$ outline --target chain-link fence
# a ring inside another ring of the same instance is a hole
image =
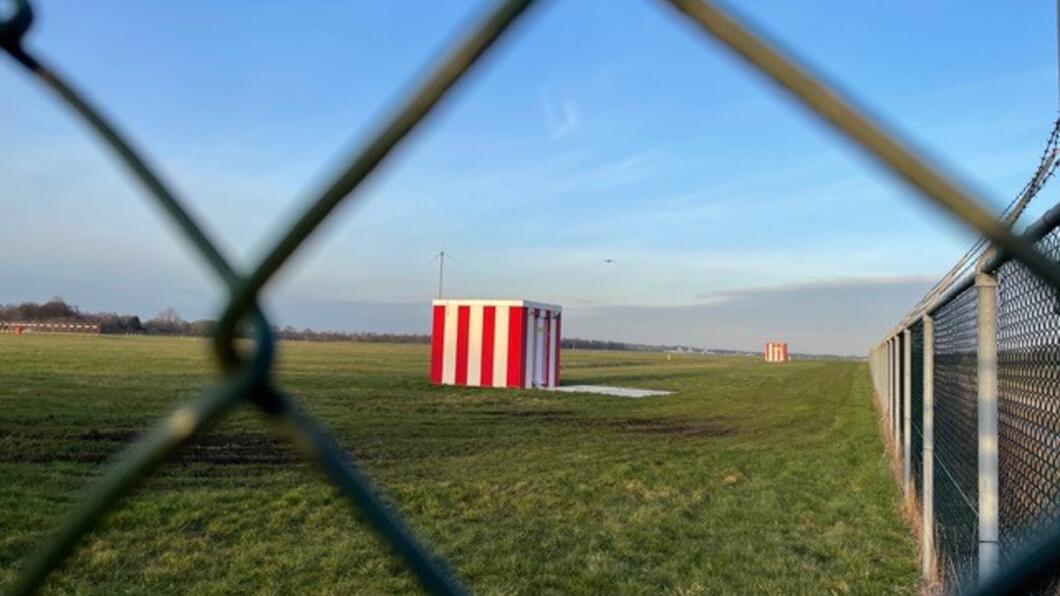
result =
[[[934,380],[935,532],[943,575],[952,582],[975,574],[978,544],[977,396],[976,356],[977,334],[977,298],[975,288],[968,288],[935,313]]]
[[[1042,537],[1054,533],[1060,525],[1060,291],[1002,252],[980,251],[964,276],[956,278],[926,304],[906,333],[896,333],[872,351],[870,366],[887,370],[873,373],[879,402],[889,425],[902,411],[901,382],[884,382],[891,375],[911,386],[910,412],[912,433],[909,454],[897,448],[894,455],[902,461],[909,460],[911,471],[902,479],[905,487],[922,505],[925,570],[936,570],[945,587],[972,586],[994,578],[991,588],[1000,587],[998,578],[1003,570],[1020,565],[1029,549],[1041,548]],[[1059,205],[1028,227],[1023,237],[1051,259],[1060,261],[1060,209]],[[1054,571],[1020,587],[1018,591],[1060,595],[1060,577]],[[901,446],[899,428],[891,423],[887,430]],[[908,372],[901,367],[905,349],[910,349]],[[934,472],[925,475],[928,459]],[[907,348],[903,337],[913,338]]]
[[[318,465],[412,571],[426,591],[455,594],[464,591],[452,573],[423,546],[378,496],[371,483],[314,419],[276,385],[272,375],[273,340],[268,322],[255,305],[267,282],[340,203],[351,200],[362,183],[531,4],[532,0],[507,0],[496,4],[435,66],[381,124],[377,132],[349,159],[334,180],[317,194],[257,265],[246,273],[234,269],[169,188],[116,129],[54,70],[24,48],[23,41],[34,20],[27,0],[0,0],[0,48],[64,101],[120,157],[151,198],[168,215],[229,292],[229,298],[213,341],[223,379],[197,400],[176,410],[127,450],[75,506],[24,567],[13,593],[34,593],[118,501],[193,436],[241,405],[250,405],[272,417],[309,459]],[[1007,220],[994,217],[975,195],[941,174],[841,94],[723,10],[704,0],[667,0],[688,22],[726,47],[919,192],[979,232],[1010,259],[1018,259],[1021,284],[1039,284],[1040,293],[1054,299],[1054,288],[1060,288],[1060,265],[1011,232]],[[1004,485],[1023,484],[1025,477],[1045,478],[1007,509],[1013,535],[1045,527],[1041,520],[1056,516],[1056,400],[1048,387],[1033,385],[1026,376],[1004,376],[1004,399],[1036,406],[1005,408],[1002,423],[1011,446],[1002,447],[1003,462],[1018,461],[1024,472]],[[901,439],[909,437],[911,407],[902,403],[902,381],[914,368],[902,364],[901,352],[890,336],[870,357],[879,406],[890,416],[898,453],[909,454]],[[1037,544],[981,588],[986,593],[1016,593],[1051,577],[1060,563],[1060,528],[1051,528]],[[1053,347],[1026,344],[1017,321],[1005,342],[1006,358],[1021,359],[1031,378],[1050,369],[1039,364],[1056,356]],[[931,447],[932,383],[923,382],[923,450],[926,455]],[[1054,153],[1047,150],[1038,173],[1022,194],[1033,195],[1055,168]],[[234,344],[240,324],[250,327],[255,346],[252,355],[241,355]],[[931,295],[899,329],[904,330],[936,299]],[[923,334],[925,358],[934,354],[928,325]],[[929,499],[932,475],[924,474],[924,496]],[[1014,317],[1039,317],[1035,311],[1022,311]],[[1055,150],[1057,129],[1049,140]],[[938,286],[943,290],[951,283],[944,279]],[[1055,316],[1056,306],[1043,306]],[[924,366],[925,379],[934,368]]]

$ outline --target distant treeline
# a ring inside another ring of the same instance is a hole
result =
[[[564,338],[560,340],[562,349],[584,349],[601,350],[624,351],[631,350],[631,347],[625,343],[613,341],[595,340],[591,340],[572,338]]]
[[[430,335],[412,334],[380,333],[347,332],[329,331],[316,331],[308,328],[301,330],[288,326],[282,329],[273,330],[277,337],[287,340],[318,341],[343,341],[372,343],[430,344]]]
[[[586,349],[595,350],[657,352],[680,350],[692,350],[683,346],[671,346],[640,344],[603,340],[593,340],[573,338],[563,338],[561,341],[561,347],[565,349]]]
[[[95,324],[100,326],[100,332],[104,334],[136,334],[204,337],[211,336],[216,328],[216,321],[207,319],[187,321],[171,306],[153,318],[143,322],[137,315],[122,315],[108,312],[96,313],[85,312],[58,297],[42,304],[28,302],[16,305],[0,305],[0,321],[16,322],[54,322]],[[307,328],[301,330],[289,326],[273,329],[274,335],[281,339],[311,341],[347,341],[381,343],[403,343],[424,344],[430,341],[429,335],[382,333],[361,333],[330,331],[318,331]]]

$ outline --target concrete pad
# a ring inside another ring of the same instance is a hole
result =
[[[550,389],[554,391],[577,393],[588,393],[624,397],[637,399],[646,397],[668,395],[673,393],[669,391],[653,390],[607,386],[585,385],[565,385]]]

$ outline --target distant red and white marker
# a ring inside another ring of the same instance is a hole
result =
[[[550,388],[559,386],[560,347],[562,307],[523,300],[494,300],[448,299],[433,301],[433,313],[430,381],[437,384],[495,387]]]
[[[786,362],[790,360],[788,352],[788,345],[784,342],[775,342],[771,341],[766,343],[764,353],[764,358],[766,362]]]

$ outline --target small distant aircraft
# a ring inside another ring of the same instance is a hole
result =
[[[606,259],[602,262],[609,264],[614,264],[617,262],[613,259],[612,259],[608,258],[610,259]]]

